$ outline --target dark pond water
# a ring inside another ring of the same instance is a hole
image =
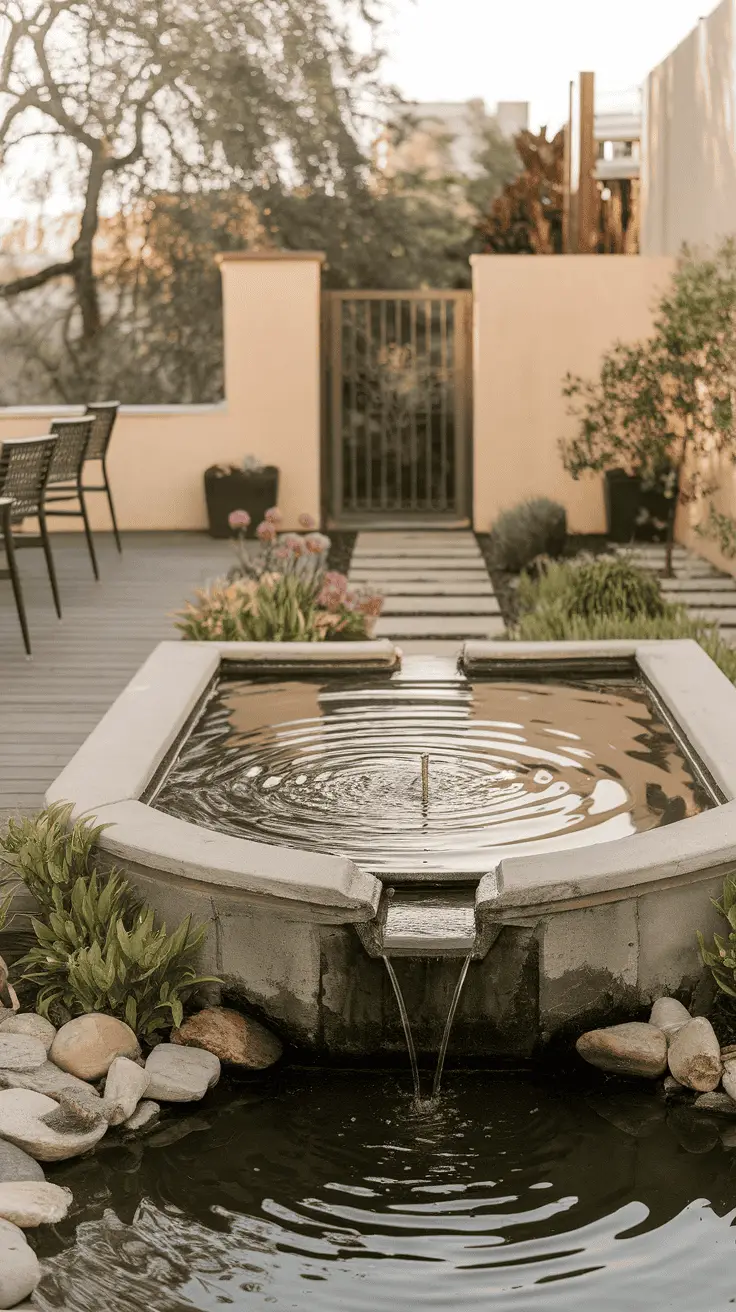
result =
[[[705,1120],[689,1110],[665,1105],[656,1092],[595,1080],[582,1086],[541,1076],[453,1072],[438,1110],[416,1114],[398,1074],[284,1071],[275,1082],[256,1088],[217,1091],[215,1099],[193,1116],[177,1112],[142,1144],[102,1147],[95,1157],[50,1170],[50,1177],[73,1188],[77,1212],[66,1224],[32,1239],[45,1263],[45,1276],[36,1297],[42,1312],[220,1312],[395,1312],[404,1308],[433,1312],[538,1312],[724,1312],[736,1304],[736,1122]]]
[[[590,682],[469,682],[461,676],[414,677],[411,658],[399,675],[325,679],[237,680],[222,683],[188,738],[154,799],[156,807],[201,825],[246,838],[343,854],[373,872],[479,873],[505,854],[538,852],[608,841],[684,818],[710,804],[644,687],[631,679],[601,685]],[[428,790],[423,792],[421,757],[428,756]]]

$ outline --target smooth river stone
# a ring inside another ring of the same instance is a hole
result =
[[[99,1013],[91,1013],[73,1019],[60,1028],[52,1045],[49,1055],[51,1061],[62,1069],[84,1080],[96,1080],[107,1074],[109,1068],[116,1056],[125,1056],[133,1060],[140,1055],[140,1048],[135,1034],[129,1026],[116,1018]]]
[[[59,1112],[59,1104],[45,1095],[30,1090],[14,1088],[0,1091],[0,1137],[18,1146],[38,1161],[53,1161],[64,1160],[82,1154],[95,1146],[107,1130],[107,1121],[102,1119],[99,1124],[86,1131],[72,1132],[59,1131],[46,1124],[43,1118],[49,1114]]]
[[[38,1093],[42,1093],[57,1099],[63,1090],[72,1090],[82,1093],[86,1091],[95,1096],[99,1096],[93,1085],[81,1080],[56,1066],[47,1060],[43,1065],[30,1072],[12,1072],[0,1070],[0,1088],[26,1088]]]
[[[130,1119],[147,1090],[150,1079],[148,1071],[126,1057],[117,1057],[110,1066],[106,1079],[103,1102],[110,1125],[117,1126]]]
[[[43,1224],[55,1224],[61,1222],[67,1215],[73,1200],[72,1190],[49,1182],[17,1181],[0,1184],[0,1218],[23,1229],[36,1227]]]
[[[580,1056],[590,1064],[602,1070],[612,1073],[651,1079],[655,1079],[663,1075],[667,1068],[667,1040],[663,1032],[646,1023],[633,1022],[587,1032],[578,1039],[576,1048]]]
[[[214,1054],[195,1047],[183,1047],[171,1044],[162,1044],[153,1049],[146,1062],[146,1069],[150,1077],[147,1093],[150,1099],[161,1101],[184,1102],[201,1100],[206,1092],[217,1083],[220,1075],[220,1060]]]
[[[695,1017],[680,1029],[671,1040],[668,1052],[668,1062],[670,1071],[680,1083],[699,1092],[712,1092],[719,1086],[722,1073],[720,1047],[712,1026],[706,1017]]]
[[[161,1110],[160,1105],[152,1100],[144,1099],[138,1105],[132,1116],[122,1124],[121,1129],[124,1133],[137,1134],[153,1126],[160,1116]]]
[[[669,997],[663,997],[656,1000],[652,1008],[649,1023],[664,1032],[669,1041],[676,1032],[691,1020],[690,1012],[677,1000]]]
[[[215,1007],[197,1013],[185,1021],[181,1028],[172,1033],[172,1042],[177,1045],[198,1047],[214,1054],[220,1061],[252,1070],[263,1070],[275,1064],[282,1056],[283,1046],[279,1038],[259,1022],[229,1008]]]
[[[34,1291],[41,1277],[40,1267],[35,1254],[28,1244],[22,1230],[8,1221],[0,1220],[0,1309],[15,1308]]]
[[[21,1149],[4,1140],[0,1140],[0,1184],[18,1181],[26,1181],[43,1182],[45,1178],[43,1169],[34,1159]]]
[[[0,1030],[0,1069],[15,1071],[31,1071],[43,1065],[47,1059],[47,1051],[45,1046],[39,1039],[20,1034],[6,1034]]]
[[[56,1035],[56,1028],[46,1019],[36,1013],[29,1012],[27,1013],[15,1013],[0,1022],[0,1035],[4,1037],[9,1034],[25,1035],[37,1039],[44,1044],[47,1054]]]
[[[736,1053],[733,1059],[726,1062],[722,1079],[723,1089],[728,1096],[736,1102]]]
[[[693,1101],[693,1107],[699,1111],[728,1116],[736,1116],[736,1102],[725,1092],[718,1090],[701,1094]]]

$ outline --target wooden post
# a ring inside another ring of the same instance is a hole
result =
[[[587,254],[594,253],[598,234],[598,194],[594,175],[596,162],[595,131],[595,73],[583,71],[580,75],[579,113],[580,144],[579,148],[580,168],[578,191],[578,252]]]

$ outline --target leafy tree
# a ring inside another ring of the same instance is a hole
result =
[[[292,185],[328,187],[365,168],[357,141],[358,105],[373,82],[377,55],[355,53],[352,19],[356,13],[371,21],[367,0],[260,0],[245,5],[238,0],[67,0],[7,0],[0,18],[0,149],[6,163],[39,137],[48,139],[55,164],[80,200],[80,219],[69,257],[10,280],[0,290],[5,299],[65,277],[74,286],[64,333],[88,385],[94,384],[104,315],[93,255],[105,207],[162,189],[182,195],[195,189],[279,184],[287,177]]]
[[[564,130],[549,139],[545,127],[537,135],[525,129],[515,138],[515,146],[522,163],[522,172],[506,184],[502,192],[493,202],[487,215],[477,227],[482,249],[489,252],[512,254],[520,253],[549,254],[562,253]]]
[[[577,436],[562,445],[565,466],[574,478],[615,467],[641,476],[645,484],[662,489],[669,501],[666,568],[670,575],[677,506],[712,496],[718,485],[707,472],[714,458],[736,461],[736,433],[734,426],[736,387],[736,241],[729,239],[707,258],[684,249],[670,286],[659,300],[652,336],[645,341],[615,345],[603,358],[598,379],[588,380],[568,375],[564,390],[578,424]],[[717,514],[706,523],[722,542],[728,540],[728,517]]]

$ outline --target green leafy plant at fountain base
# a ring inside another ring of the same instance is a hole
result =
[[[144,1042],[150,1042],[183,1021],[185,1002],[201,984],[220,981],[197,974],[193,965],[206,933],[206,927],[193,927],[189,917],[170,935],[164,925],[156,927],[153,909],[145,906],[121,871],[100,872],[93,865],[94,852],[103,827],[86,818],[72,823],[72,805],[56,804],[36,816],[10,822],[0,841],[0,858],[10,870],[10,895],[22,883],[38,903],[38,914],[30,919],[37,943],[17,964],[23,979],[38,988],[36,1007],[41,1015],[69,1018],[97,1010],[125,1020]]]
[[[630,585],[622,590],[623,574],[599,574],[601,558],[593,562],[548,562],[537,577],[522,576],[518,588],[519,620],[511,635],[512,639],[533,642],[554,641],[691,639],[698,642],[730,680],[736,684],[736,650],[723,640],[716,625],[691,618],[684,607],[668,603],[660,596],[654,607],[656,613],[634,609],[636,597],[645,605],[653,582],[659,593],[656,577],[629,563]],[[602,580],[605,586],[596,589],[595,583]]]
[[[729,930],[727,939],[718,934],[714,935],[714,952],[706,947],[703,934],[697,930],[697,935],[703,963],[710,968],[719,990],[730,998],[736,999],[736,874],[730,874],[724,880],[723,895],[720,901],[712,900],[714,906],[728,924]]]

